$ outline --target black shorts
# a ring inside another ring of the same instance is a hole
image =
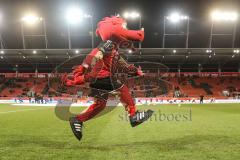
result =
[[[106,78],[98,79],[93,83],[90,84],[91,90],[90,94],[88,95],[91,97],[102,98],[106,100],[108,97],[109,92],[116,90],[122,87],[123,84],[119,81],[116,79],[109,77]]]

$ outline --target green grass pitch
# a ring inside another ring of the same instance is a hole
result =
[[[135,128],[131,128],[129,124],[123,117],[125,112],[122,107],[118,107],[111,112],[103,116],[89,121],[85,123],[84,132],[84,136],[81,142],[76,140],[71,131],[68,122],[62,121],[55,116],[53,107],[30,107],[4,105],[0,105],[0,159],[3,160],[67,160],[121,160],[125,159],[138,160],[213,160],[235,160],[240,159],[240,104],[227,104],[181,105],[181,108],[177,105],[166,105],[144,106],[138,108],[143,109],[152,108],[156,114],[153,119]],[[179,116],[173,120],[172,117],[168,117],[169,119],[164,119],[163,115],[167,116]],[[75,112],[81,111],[81,108],[71,108]]]

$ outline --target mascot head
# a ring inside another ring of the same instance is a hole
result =
[[[110,40],[111,40],[116,43],[119,44],[123,42],[136,41],[143,41],[144,37],[144,30],[129,30],[126,28],[127,24],[125,20],[122,18],[117,16],[113,16],[111,17],[106,17],[101,20],[98,24],[96,31],[96,35],[100,36],[103,41]]]

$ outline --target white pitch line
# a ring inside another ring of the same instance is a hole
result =
[[[4,114],[13,113],[20,112],[29,111],[42,110],[47,109],[51,109],[49,108],[43,108],[39,109],[28,109],[18,110],[12,111],[0,112],[0,114]]]

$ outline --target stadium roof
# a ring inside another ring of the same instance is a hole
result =
[[[185,65],[190,70],[197,70],[199,64],[206,66],[214,66],[216,71],[219,65],[227,65],[227,67],[233,69],[233,67],[236,72],[240,63],[240,56],[239,49],[235,49],[217,48],[213,49],[203,48],[193,48],[189,49],[175,48],[164,48],[166,49],[158,48],[143,48],[140,50],[137,49],[135,53],[131,53],[127,50],[121,50],[120,52],[128,61],[133,63],[142,62],[155,62],[162,63],[167,66],[171,68],[178,68],[179,65],[183,67],[183,69]],[[91,50],[90,48],[88,49],[75,49],[71,50],[67,49],[36,49],[38,50],[31,49],[21,50],[9,49],[1,50],[5,54],[1,54],[0,58],[1,65],[1,69],[8,68],[14,68],[15,65],[22,66],[22,70],[30,70],[34,71],[36,67],[48,69],[53,68],[67,61],[69,70],[73,66],[81,63],[84,58]]]
[[[176,70],[179,66],[189,69],[189,71],[196,71],[200,64],[205,68],[213,68],[215,72],[219,65],[237,72],[240,61],[239,51],[240,45],[240,27],[238,27],[239,16],[238,16],[240,1],[217,1],[213,0],[203,1],[195,1],[189,0],[181,1],[172,1],[160,0],[156,1],[134,0],[131,1],[127,0],[116,1],[106,0],[91,0],[87,1],[75,0],[56,0],[46,1],[12,0],[2,2],[0,8],[0,39],[2,51],[0,49],[0,72],[12,70],[10,71],[20,70],[32,72],[35,68],[42,69],[43,72],[66,61],[70,61],[72,65],[81,63],[86,54],[90,52],[91,47],[96,47],[100,40],[93,34],[98,21],[106,16],[119,14],[123,16],[125,11],[130,11],[135,13],[135,19],[127,19],[129,28],[134,29],[145,28],[145,39],[142,45],[143,48],[135,53],[128,53],[128,51],[121,51],[130,62],[150,61],[162,63]],[[69,24],[72,20],[76,20],[80,14],[79,10],[69,12],[70,6],[75,6],[85,12],[85,19],[77,25]],[[210,16],[211,11],[215,9],[220,9],[220,11],[216,12]],[[71,17],[66,20],[65,11]],[[42,22],[35,25],[31,24],[37,21]],[[72,60],[74,56],[76,60]]]

